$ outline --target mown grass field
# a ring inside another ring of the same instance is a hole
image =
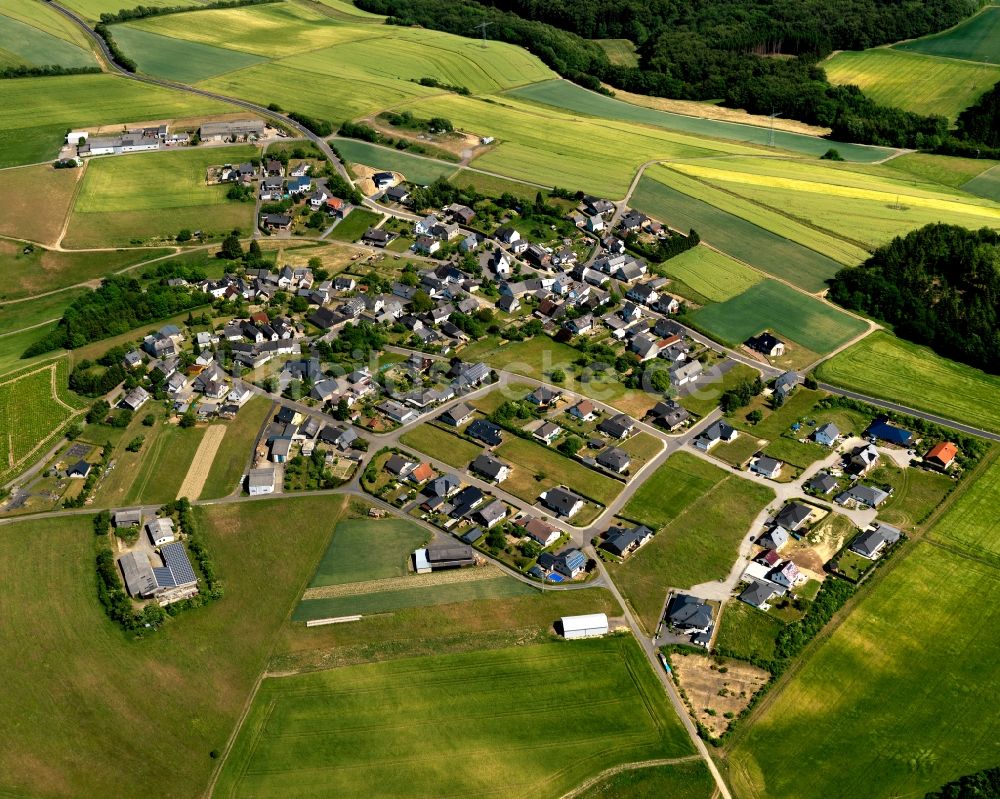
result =
[[[0,543],[0,578],[4,586],[4,622],[0,627],[0,657],[6,677],[0,733],[6,744],[0,752],[0,787],[12,795],[193,796],[204,792],[215,763],[208,752],[224,748],[277,635],[322,552],[345,499],[341,495],[236,504],[196,510],[226,595],[202,609],[185,612],[159,633],[137,640],[126,636],[105,615],[97,599],[94,572],[94,536],[89,515],[25,522],[7,527]],[[59,586],[59,591],[38,591],[44,580]],[[136,734],[155,727],[157,735]]]
[[[359,140],[338,138],[332,142],[336,148],[348,161],[362,164],[377,169],[383,169],[402,173],[408,180],[418,184],[429,184],[439,177],[446,177],[455,172],[455,165],[444,162],[419,157],[387,148],[373,145]],[[466,183],[458,182],[463,188]]]
[[[509,796],[558,797],[595,774],[621,762],[687,754],[691,747],[641,652],[630,635],[599,640],[562,642],[473,653],[409,659],[265,680],[225,764],[214,795],[274,797],[321,792],[350,795],[361,785],[370,797]],[[538,720],[540,705],[573,708],[573,723],[560,728],[558,736]]]
[[[64,221],[70,210],[83,170],[77,169],[55,170],[50,163],[0,170],[0,187],[6,196],[4,214],[0,216],[0,234],[39,243],[43,245],[54,245],[60,234]]]
[[[429,455],[458,469],[466,469],[472,461],[483,451],[482,447],[429,423],[423,423],[409,430],[401,436],[401,443]]]
[[[960,776],[993,765],[1000,757],[1000,721],[990,697],[997,695],[997,638],[983,633],[997,628],[1000,611],[989,599],[1000,587],[1000,573],[996,568],[919,541],[865,596],[833,633],[805,655],[806,661],[734,745],[727,760],[730,783],[737,797],[779,797],[783,799],[837,799],[860,796],[918,796]],[[941,524],[966,511],[964,501]],[[809,779],[802,779],[801,763],[810,763]]]
[[[235,109],[230,105],[163,88],[145,85],[107,74],[90,74],[47,78],[43,80],[28,78],[4,81],[5,112],[0,120],[0,167],[39,162],[55,157],[69,128],[169,119],[188,118],[201,115],[232,113]]]
[[[695,229],[703,240],[721,251],[774,276],[788,280],[810,292],[819,292],[826,288],[826,281],[836,273],[843,264],[730,212],[669,185],[677,182],[670,171],[650,167],[645,173],[632,197],[631,205],[678,230]]]
[[[206,186],[207,166],[238,162],[258,155],[258,150],[250,145],[221,148],[199,148],[131,154],[126,157],[99,158],[90,163],[73,209],[66,241],[71,246],[80,247],[104,244],[141,243],[149,240],[172,240],[180,229],[225,232],[234,228],[250,229],[253,225],[254,203],[227,200],[225,186]]]
[[[397,612],[401,610],[448,604],[473,602],[479,600],[497,600],[537,593],[539,589],[503,574],[497,576],[466,581],[380,590],[374,584],[371,591],[361,594],[322,598],[303,599],[297,607],[292,616],[293,621],[302,622],[313,619],[329,618],[360,614],[364,616]]]
[[[0,291],[0,298],[6,300],[15,299],[60,289],[105,276],[131,265],[164,255],[169,254],[170,250],[130,250],[87,252],[73,252],[49,250],[37,247],[31,252],[25,254],[23,243],[3,239],[0,243],[0,279],[3,287]]]
[[[594,41],[598,44],[605,53],[611,63],[622,66],[637,67],[639,66],[638,58],[635,44],[628,39],[595,39]]]
[[[609,119],[620,120],[658,127],[694,136],[733,140],[760,146],[767,145],[771,134],[769,129],[758,126],[734,123],[672,113],[634,105],[590,91],[565,80],[552,80],[510,91],[510,95],[574,112]],[[774,146],[783,150],[817,156],[825,152],[831,145],[830,141],[822,138],[774,130]],[[841,143],[835,143],[846,160],[867,162],[880,159],[893,152],[887,148],[873,148]]]
[[[91,51],[74,42],[68,41],[31,24],[6,15],[0,6],[0,41],[4,43],[3,51],[20,64],[30,66],[58,65],[64,67],[96,67],[97,63]]]
[[[769,659],[774,656],[776,638],[783,626],[780,620],[743,602],[733,600],[726,604],[719,622],[719,629],[715,645],[728,656],[749,660],[754,658]]]
[[[18,373],[0,378],[0,479],[9,478],[30,464],[31,459],[45,451],[45,447],[53,443],[56,435],[79,410],[79,404],[68,402],[64,388],[68,373],[65,359],[61,358],[30,367]]]
[[[449,177],[450,182],[463,188],[471,186],[481,193],[498,198],[505,192],[517,197],[533,200],[539,190],[539,187],[518,181],[501,178],[462,168]]]
[[[496,456],[513,466],[510,476],[500,485],[508,492],[530,503],[536,502],[540,493],[558,485],[564,485],[604,505],[612,501],[624,487],[624,483],[605,476],[577,462],[542,444],[505,434],[505,442],[496,449]]]
[[[884,331],[877,331],[821,365],[815,373],[818,379],[873,396],[894,401],[983,429],[1000,431],[1000,378],[939,356],[929,349],[897,338]]]
[[[644,481],[622,510],[621,515],[642,523],[654,530],[672,521],[701,496],[728,476],[725,471],[686,452],[681,451],[674,454]]]
[[[378,224],[383,218],[380,214],[361,208],[353,208],[349,214],[334,227],[328,238],[339,241],[348,242],[354,242],[361,238],[369,228]]]
[[[21,302],[0,305],[0,337],[5,337],[28,328],[34,327],[42,323],[59,319],[68,305],[88,289],[69,289]],[[36,330],[31,332],[37,335],[42,331]]]
[[[18,0],[0,0],[0,14],[18,20],[67,42],[89,50],[90,46],[88,37],[77,25],[57,12],[45,3],[25,3]]]
[[[998,202],[1000,202],[1000,166],[994,166],[994,167],[963,184],[962,188],[967,191],[978,196]]]
[[[194,83],[217,75],[251,66],[264,60],[262,57],[232,49],[193,42],[154,33],[127,24],[115,26],[113,35],[116,41],[125,53],[137,62],[140,72],[185,83]]]
[[[726,391],[736,386],[740,381],[752,379],[760,373],[743,363],[733,363],[724,373],[718,374],[718,365],[714,365],[705,371],[713,374],[711,379],[704,378],[691,390],[679,397],[678,402],[692,413],[703,417],[717,408],[722,394]]]
[[[107,501],[128,505],[164,503],[175,499],[207,427],[202,426],[185,429],[163,422],[156,433],[147,436],[141,455],[129,470],[130,480],[121,501],[109,495]],[[126,468],[124,457],[127,453],[123,453],[117,468]]]
[[[113,13],[119,10],[118,0],[68,0],[66,6],[76,11],[89,20],[99,21],[101,13]],[[155,7],[161,7],[175,5],[169,0],[151,0],[144,5]],[[193,4],[198,4],[200,0],[194,0]]]
[[[610,567],[615,582],[650,634],[656,629],[668,588],[688,588],[697,584],[726,577],[735,561],[740,541],[750,533],[750,526],[756,515],[776,496],[769,487],[734,476],[728,476],[699,496],[657,533],[650,542],[620,565],[614,564]]]
[[[377,520],[360,518],[341,521],[334,529],[330,542],[310,583],[310,587],[341,584],[405,576],[409,560],[413,551],[426,543],[431,533],[424,528],[406,519],[393,518]]]
[[[694,315],[697,324],[724,342],[736,345],[768,328],[815,353],[825,354],[839,347],[864,331],[867,326],[865,322],[850,316],[819,300],[808,297],[786,285],[773,280],[767,280],[753,286],[738,296],[724,302],[711,305],[697,311]]]
[[[997,43],[1000,39],[1000,6],[989,5],[978,14],[947,31],[927,37],[895,45],[897,49],[972,61],[996,63],[999,56]]]
[[[227,496],[241,488],[239,482],[247,466],[256,437],[272,406],[271,400],[255,395],[239,412],[234,420],[226,422],[227,428],[200,495],[200,499],[209,499]]]
[[[709,300],[719,302],[733,298],[763,280],[763,276],[723,253],[715,251],[704,245],[700,245],[677,256],[666,262],[663,267],[669,275],[682,281]]]
[[[991,167],[998,165],[997,161],[990,160],[936,155],[928,153],[909,153],[887,162],[887,167],[939,184],[968,191],[966,185],[978,176],[988,173]]]
[[[1000,66],[932,57],[903,49],[882,47],[859,52],[843,50],[821,64],[831,83],[842,85],[852,84],[860,87],[865,95],[884,105],[890,105],[921,114],[937,114],[954,121],[959,112],[977,100],[979,95],[1000,79]]]

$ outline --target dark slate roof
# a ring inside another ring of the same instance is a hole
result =
[[[808,518],[811,513],[811,508],[801,503],[793,502],[787,505],[779,512],[775,518],[775,523],[787,529],[792,530],[799,526]]]
[[[502,431],[500,427],[494,423],[483,419],[477,419],[472,422],[465,431],[468,436],[479,440],[489,445],[496,445],[502,443]]]
[[[684,628],[701,629],[711,626],[713,617],[712,608],[702,600],[685,594],[678,594],[673,600],[668,610],[668,620],[671,625]]]
[[[579,500],[583,499],[572,492],[560,487],[556,487],[547,491],[543,500],[544,504],[560,515],[566,515]]]
[[[486,453],[482,453],[473,461],[471,466],[472,470],[481,474],[491,479],[496,479],[506,465],[506,464]]]
[[[892,425],[884,418],[879,418],[872,422],[865,433],[866,437],[878,439],[902,446],[907,446],[913,436],[909,431]]]
[[[754,580],[740,595],[739,599],[756,607],[764,603],[774,595],[775,591],[775,587],[768,583]]]

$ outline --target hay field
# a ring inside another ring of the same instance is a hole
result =
[[[51,246],[56,243],[83,173],[82,169],[68,169],[56,170],[49,164],[38,165],[0,170],[0,189],[4,196],[4,213],[0,215],[0,234]]]
[[[232,113],[235,107],[219,102],[163,88],[144,85],[108,74],[48,77],[43,80],[29,78],[4,80],[5,109],[0,119],[0,167],[37,162],[52,158],[57,154],[67,129],[121,123],[176,119],[204,115]]]
[[[820,365],[816,372],[817,379],[873,396],[897,402],[983,429],[1000,432],[1000,378],[940,356],[929,349],[897,338],[884,331],[876,331],[848,349]]]
[[[572,112],[586,114],[605,119],[614,119],[658,127],[694,136],[737,141],[759,146],[767,146],[771,135],[770,128],[673,113],[636,105],[590,91],[565,80],[551,80],[508,92],[506,97],[512,96]],[[877,160],[891,153],[893,149],[834,142],[814,136],[793,133],[776,129],[773,134],[775,147],[781,150],[815,156],[822,155],[833,143],[846,160],[864,162]]]
[[[457,165],[433,159],[419,157],[392,149],[373,145],[359,140],[338,138],[333,143],[336,148],[348,161],[362,164],[377,169],[383,169],[402,173],[408,180],[421,185],[429,184],[439,177],[447,177],[456,171]],[[459,185],[466,186],[467,182],[458,181]]]
[[[1000,203],[1000,166],[995,166],[963,184],[962,188],[967,191],[978,196],[995,201]]]
[[[353,795],[362,785],[368,797],[493,797],[510,796],[557,797],[611,766],[630,761],[685,755],[692,750],[640,650],[630,635],[600,640],[552,643],[479,652],[407,659],[265,680],[226,762],[214,796],[254,795],[260,798],[312,794]],[[556,734],[539,720],[543,708],[572,707],[572,723],[563,725]]]
[[[1000,59],[1000,6],[993,4],[983,8],[979,13],[949,30],[938,34],[895,45],[896,49],[971,61],[977,61],[996,64]]]
[[[52,35],[64,41],[89,51],[91,45],[88,37],[77,25],[44,3],[26,3],[20,0],[0,0],[0,14],[27,24]]]
[[[90,515],[25,522],[6,527],[0,542],[0,579],[4,587],[4,622],[0,627],[0,661],[5,676],[4,713],[0,721],[0,790],[7,794],[38,796],[194,796],[203,794],[215,762],[208,752],[223,749],[287,616],[315,564],[344,505],[343,496],[329,495],[195,509],[226,595],[202,609],[182,613],[160,633],[137,640],[127,636],[106,617],[95,592],[94,538]],[[39,591],[44,580],[59,586],[59,591]],[[155,727],[156,735],[136,734]]]
[[[867,328],[866,323],[816,299],[806,296],[784,284],[770,279],[753,286],[742,294],[724,302],[707,306],[695,312],[694,318],[699,326],[726,343],[737,345],[767,328],[816,353],[825,354],[848,342]]]
[[[664,270],[672,277],[677,278],[708,299],[717,302],[722,302],[738,295],[763,280],[763,276],[726,255],[701,245],[672,258],[663,265]]]
[[[236,418],[225,423],[225,434],[200,494],[200,499],[212,499],[226,496],[238,490],[238,484],[250,459],[251,451],[257,435],[272,406],[271,400],[255,394],[239,412]]]
[[[635,44],[628,39],[594,39],[595,43],[598,44],[605,53],[612,64],[630,67],[639,67],[639,62]]]
[[[841,85],[853,84],[859,86],[865,95],[879,103],[926,115],[935,114],[946,117],[953,122],[961,111],[976,101],[980,95],[1000,79],[1000,66],[933,57],[897,48],[876,48],[859,52],[845,51],[836,54],[821,64],[831,83]]]
[[[1000,573],[997,568],[919,541],[905,557],[899,558],[829,637],[805,653],[805,662],[734,744],[727,759],[730,783],[737,798],[842,799],[860,796],[918,796],[960,776],[995,764],[1000,758],[1000,720],[990,699],[998,690],[996,634],[1000,610],[987,599],[1000,590]],[[809,779],[802,779],[801,763],[809,762]],[[952,513],[962,513],[965,503],[961,499]],[[951,513],[941,523],[950,524]]]

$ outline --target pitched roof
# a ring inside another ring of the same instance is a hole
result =
[[[582,498],[572,492],[561,487],[556,487],[545,492],[545,495],[542,500],[545,505],[560,515],[567,515],[577,503],[582,501]]]
[[[951,442],[940,442],[929,450],[926,456],[926,460],[934,460],[943,465],[948,465],[957,456],[958,450],[957,446]]]
[[[675,626],[694,629],[703,629],[711,626],[713,614],[711,606],[707,605],[703,600],[686,594],[678,594],[672,601],[668,610],[668,621]]]
[[[472,470],[484,475],[491,479],[495,479],[501,474],[504,469],[509,468],[505,463],[487,453],[482,453],[472,462],[471,466]]]

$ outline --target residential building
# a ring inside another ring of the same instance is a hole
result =
[[[762,456],[755,459],[750,466],[750,471],[754,473],[770,479],[776,479],[780,474],[783,464],[781,461],[768,456]]]
[[[789,531],[796,532],[803,527],[812,514],[813,510],[810,506],[794,501],[785,505],[774,518],[774,523],[784,528]]]
[[[578,513],[585,505],[583,498],[560,486],[548,490],[541,495],[542,504],[558,516],[569,519]]]
[[[481,419],[476,419],[465,430],[466,435],[482,442],[488,446],[496,446],[502,443],[502,429],[497,425],[489,420]]]
[[[692,634],[707,633],[713,628],[713,608],[702,599],[685,594],[676,594],[668,606],[665,620],[670,628]]]
[[[703,451],[709,451],[712,447],[721,442],[725,443],[733,441],[738,437],[738,433],[732,426],[721,420],[714,423],[697,437],[692,441],[694,447]]]
[[[554,569],[567,577],[574,579],[585,571],[587,562],[586,556],[579,549],[571,548],[563,552],[556,556],[554,564]]]
[[[785,351],[785,344],[770,333],[766,331],[759,335],[750,338],[745,341],[745,346],[768,357],[781,357]]]
[[[416,468],[418,464],[407,457],[399,453],[393,453],[387,460],[384,467],[389,473],[399,477],[406,477]]]
[[[269,494],[274,492],[275,488],[275,471],[273,467],[263,467],[250,470],[247,480],[247,489],[250,496],[256,496]]]
[[[480,508],[473,515],[475,520],[486,527],[487,529],[491,529],[508,515],[508,510],[506,505],[500,500],[494,500],[493,502]]]
[[[602,547],[616,556],[624,558],[644,545],[651,539],[653,534],[650,529],[642,525],[631,528],[613,526],[606,531]]]
[[[850,551],[870,560],[875,560],[882,556],[885,549],[898,541],[902,534],[898,528],[882,523],[876,523],[874,527],[858,535],[850,546]]]
[[[619,474],[629,469],[631,461],[629,455],[623,450],[617,447],[609,447],[597,456],[596,461],[599,465],[609,470]]]
[[[754,607],[764,610],[769,608],[769,601],[775,594],[779,592],[778,586],[766,580],[752,580],[748,586],[743,590],[739,596],[740,600]]]
[[[596,415],[596,407],[592,401],[587,399],[582,399],[568,410],[569,414],[582,421],[592,421]]]
[[[628,437],[634,429],[635,421],[627,414],[623,413],[619,413],[602,421],[597,428],[601,432],[607,435],[611,438],[620,440]]]
[[[520,523],[524,533],[544,548],[551,546],[560,538],[561,534],[558,528],[538,518],[532,517]]]
[[[454,405],[437,417],[446,423],[456,427],[465,423],[474,414],[474,409],[465,403],[461,402]]]
[[[154,547],[169,543],[175,540],[175,535],[173,522],[170,517],[157,517],[152,519],[147,523],[145,528],[150,541]]]
[[[889,493],[881,489],[861,484],[857,484],[838,495],[834,500],[839,504],[843,505],[853,502],[858,505],[865,506],[873,509],[877,508],[881,505],[890,497]]]
[[[911,432],[893,425],[884,417],[880,417],[872,422],[864,433],[865,437],[874,440],[880,440],[890,444],[902,447],[909,447],[912,437]]]
[[[953,442],[940,442],[930,449],[924,458],[924,462],[934,467],[942,470],[946,470],[953,466],[958,453],[958,448]]]
[[[839,428],[832,422],[827,422],[816,429],[813,434],[813,438],[815,442],[823,446],[832,447],[836,442],[840,436]]]
[[[471,463],[471,469],[488,480],[499,484],[505,480],[509,475],[510,471],[510,467],[498,459],[487,453],[482,453]]]

